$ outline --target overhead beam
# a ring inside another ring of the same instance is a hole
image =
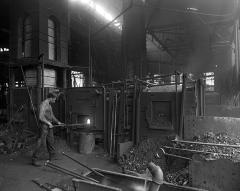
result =
[[[171,57],[175,59],[175,57],[166,45],[152,32],[148,31],[149,34],[162,46],[163,50],[165,50]]]

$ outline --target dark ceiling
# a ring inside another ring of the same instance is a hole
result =
[[[221,37],[217,40],[226,41],[230,41],[232,34],[232,27],[234,19],[236,19],[238,15],[236,1],[232,0],[153,0],[146,0],[145,5],[147,40],[147,57],[149,62],[159,63],[158,62],[170,64],[176,64],[180,65],[189,62],[189,58],[194,54],[195,49],[204,49],[209,49],[215,42],[218,37]],[[205,52],[206,58],[211,53]]]
[[[3,47],[9,47],[9,3],[10,5],[9,0],[1,0],[0,7],[0,46]]]
[[[231,35],[231,31],[227,30],[221,30],[221,28],[215,26],[220,25],[230,27],[236,15],[236,7],[235,0],[135,0],[132,2],[141,1],[145,1],[144,7],[145,11],[145,20],[147,32],[147,51],[148,57],[151,62],[159,62],[159,61],[172,63],[178,61],[185,62],[184,58],[187,58],[191,52],[193,44],[193,39],[198,38],[200,33],[204,34],[207,31],[213,34],[211,38],[213,39],[221,37],[226,40],[225,37]],[[107,31],[114,29],[110,27],[103,28],[107,23],[92,14],[90,10],[78,11],[82,9],[81,5],[72,4],[73,9],[72,20],[72,29],[76,34],[81,33],[85,35],[88,34],[88,26],[86,21],[91,14],[92,32],[102,31],[98,33],[105,37],[102,40],[99,34],[97,40],[104,41],[108,33]],[[9,37],[9,0],[1,0],[0,13],[0,41],[2,45],[8,45]],[[122,0],[94,0],[104,7],[115,17],[122,11]],[[118,44],[120,43],[120,39],[119,35],[112,35],[112,42],[115,38]],[[85,29],[81,27],[78,26],[83,26]]]

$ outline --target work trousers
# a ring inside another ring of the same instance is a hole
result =
[[[49,154],[49,159],[53,158],[55,155],[54,139],[53,129],[48,127],[48,125],[42,123],[41,126],[41,130],[40,135],[37,141],[37,145],[35,151],[33,152],[32,159],[37,160],[39,157],[40,152],[41,154],[41,150],[47,148],[47,150]]]

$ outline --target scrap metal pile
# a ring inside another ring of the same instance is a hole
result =
[[[215,134],[211,132],[208,132],[201,136],[195,137],[190,141],[185,142],[177,139],[172,141],[172,143],[167,145],[166,142],[160,141],[156,139],[148,139],[144,140],[138,145],[132,148],[119,159],[120,165],[125,169],[136,172],[141,174],[145,173],[147,163],[151,161],[160,166],[164,173],[165,181],[173,183],[179,185],[187,185],[191,184],[188,170],[188,166],[189,162],[194,154],[199,154],[203,156],[206,160],[214,160],[222,158],[229,159],[235,162],[240,162],[240,138],[234,138],[222,133],[220,134]],[[162,149],[166,152],[161,152]],[[204,143],[202,144],[196,144],[198,143]]]
[[[31,146],[33,142],[34,142],[36,138],[34,133],[24,128],[23,129],[24,124],[19,124],[15,125],[11,124],[4,124],[0,125],[0,154],[9,154],[18,151],[27,150],[29,146]]]
[[[185,143],[180,141],[180,142],[176,141],[174,145],[174,149],[179,149],[184,153],[188,152],[189,153],[192,149],[192,153],[198,153],[202,155],[206,160],[214,160],[222,158],[229,159],[235,162],[240,162],[240,138],[238,137],[231,137],[226,134],[223,133],[215,134],[212,132],[208,132],[201,136],[195,137],[194,136],[192,143]],[[202,144],[196,144],[193,142],[202,143],[204,143]],[[208,144],[204,144],[205,143],[210,143]]]

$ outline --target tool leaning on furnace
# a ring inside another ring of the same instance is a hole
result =
[[[47,149],[49,156],[49,160],[53,160],[58,158],[57,157],[54,144],[54,135],[53,130],[54,124],[61,126],[65,125],[57,119],[54,115],[53,113],[51,104],[56,102],[57,94],[53,93],[49,93],[46,99],[40,104],[39,113],[39,119],[40,125],[39,134],[35,151],[33,152],[32,159],[32,164],[35,166],[42,166],[38,162],[39,157],[41,150],[43,147],[47,147]]]

